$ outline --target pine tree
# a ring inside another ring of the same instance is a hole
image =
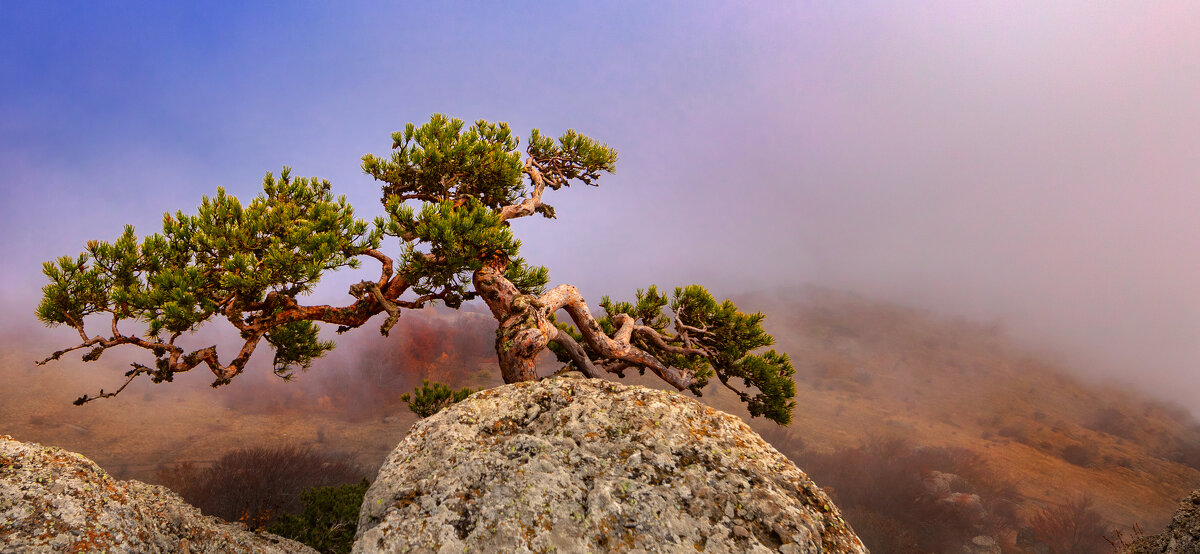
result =
[[[614,171],[616,151],[570,129],[556,140],[532,129],[523,155],[507,123],[480,121],[467,128],[462,121],[435,114],[428,123],[394,133],[390,157],[363,156],[361,169],[381,183],[384,215],[371,222],[358,219],[344,197],[334,197],[328,180],[293,177],[289,168],[263,179],[263,193],[246,205],[220,188],[214,198],[204,197],[196,214],[164,214],[162,231],[139,240],[131,226],[114,242],[90,241],[82,254],[43,264],[48,281],[36,316],[48,326],[67,325],[77,330],[82,342],[51,354],[41,365],[78,349],[85,361],[96,360],[109,349],[127,344],[153,353],[153,364],[133,363],[120,389],[79,397],[77,404],[118,394],[134,379],[145,374],[156,384],[203,365],[215,375],[214,387],[236,378],[263,340],[274,349],[274,372],[287,379],[335,346],[319,337],[317,322],[336,325],[339,333],[364,325],[376,315],[387,313],[379,330],[386,336],[403,311],[439,302],[453,309],[474,298],[483,299],[498,323],[496,346],[502,376],[507,383],[537,379],[534,364],[538,354],[549,347],[562,362],[593,378],[648,370],[677,389],[699,394],[714,376],[747,403],[750,413],[787,424],[794,406],[793,368],[787,356],[772,350],[753,353],[774,342],[761,326],[763,315],[741,313],[731,301],[719,302],[699,285],[676,288],[669,296],[653,286],[637,292],[632,302],[601,301],[602,316],[594,316],[576,287],[563,284],[547,290],[548,271],[523,260],[508,221],[534,215],[556,218],[543,194],[576,184],[595,185],[601,174]],[[354,301],[343,306],[302,304],[300,296],[310,292],[324,274],[344,268],[359,269],[362,262],[380,265],[379,277],[349,287]],[[215,346],[192,349],[184,338],[212,319],[224,319],[239,332],[243,345],[231,359],[222,363]],[[84,326],[99,320],[105,331],[90,335]],[[400,247],[386,255],[384,243]],[[570,320],[555,319],[561,309]]]

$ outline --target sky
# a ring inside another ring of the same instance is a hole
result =
[[[1138,384],[1197,411],[1200,376],[1200,3],[1064,2],[760,2],[350,3],[287,2],[237,3],[8,4],[0,21],[0,319],[3,329],[40,329],[32,315],[42,284],[40,262],[81,251],[87,239],[114,239],[128,222],[144,235],[158,230],[163,212],[190,211],[219,185],[246,202],[258,193],[263,173],[291,165],[296,175],[326,177],[366,218],[379,214],[379,187],[358,168],[363,153],[386,154],[391,132],[440,112],[467,120],[508,121],[521,137],[535,127],[554,136],[572,127],[619,150],[618,170],[594,188],[578,187],[547,195],[559,219],[514,222],[526,259],[550,267],[552,283],[576,283],[589,298],[630,296],[639,286],[703,283],[727,294],[818,284],[1003,325],[1015,337],[1064,352],[1090,374]],[[334,275],[319,294],[337,302],[356,275]]]

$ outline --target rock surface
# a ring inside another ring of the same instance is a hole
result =
[[[807,476],[736,417],[708,408],[686,396],[569,375],[560,378],[509,385],[481,392],[418,423],[390,455],[364,500],[354,552],[584,552],[588,551],[856,553],[867,552],[828,497]]]
[[[60,449],[16,441],[11,437],[0,434],[0,552],[118,552],[141,553],[168,552],[210,553],[263,552],[317,552],[302,544],[270,534],[249,532],[244,526],[203,515],[168,489],[135,481],[117,481],[86,457]]]
[[[1192,492],[1190,496],[1182,501],[1178,510],[1165,530],[1157,535],[1144,537],[1134,542],[1125,552],[1132,554],[1192,554],[1200,552],[1200,489]]]

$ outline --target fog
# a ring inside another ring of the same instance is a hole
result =
[[[88,238],[112,239],[130,222],[144,235],[157,230],[163,211],[190,210],[220,185],[246,201],[257,193],[263,173],[290,164],[297,174],[327,177],[367,218],[378,213],[378,187],[357,168],[362,153],[385,153],[391,132],[440,111],[459,118],[509,121],[522,137],[534,126],[554,135],[573,127],[617,148],[618,170],[594,188],[580,187],[547,195],[560,219],[516,222],[526,259],[550,267],[553,283],[576,283],[589,298],[628,296],[639,286],[705,283],[728,295],[814,283],[1003,325],[1012,336],[1062,353],[1087,375],[1129,382],[1192,408],[1200,391],[1200,216],[1200,5],[1181,2],[1089,2],[970,4],[958,2],[837,4],[684,2],[630,4],[472,5],[420,8],[381,4],[289,6],[288,14],[261,8],[179,7],[128,3],[113,8],[10,6],[0,25],[0,232],[2,321],[5,331],[68,344],[72,334],[40,328],[33,317],[44,260],[79,252]],[[329,277],[317,299],[340,302],[355,274]]]

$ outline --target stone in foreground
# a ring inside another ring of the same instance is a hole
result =
[[[418,423],[390,455],[364,500],[354,552],[698,552],[863,553],[867,551],[827,496],[805,474],[736,417],[712,409],[682,395],[594,379],[568,377],[513,384],[481,392]]]
[[[180,552],[201,553],[316,553],[303,544],[266,533],[249,532],[245,527],[202,514],[168,489],[135,481],[117,481],[90,460],[78,454],[55,448],[17,441],[8,436],[0,435],[0,552],[83,552],[136,553]]]
[[[1158,535],[1143,537],[1136,541],[1125,551],[1129,554],[1193,554],[1200,551],[1200,490],[1196,490],[1183,500],[1166,529]]]

